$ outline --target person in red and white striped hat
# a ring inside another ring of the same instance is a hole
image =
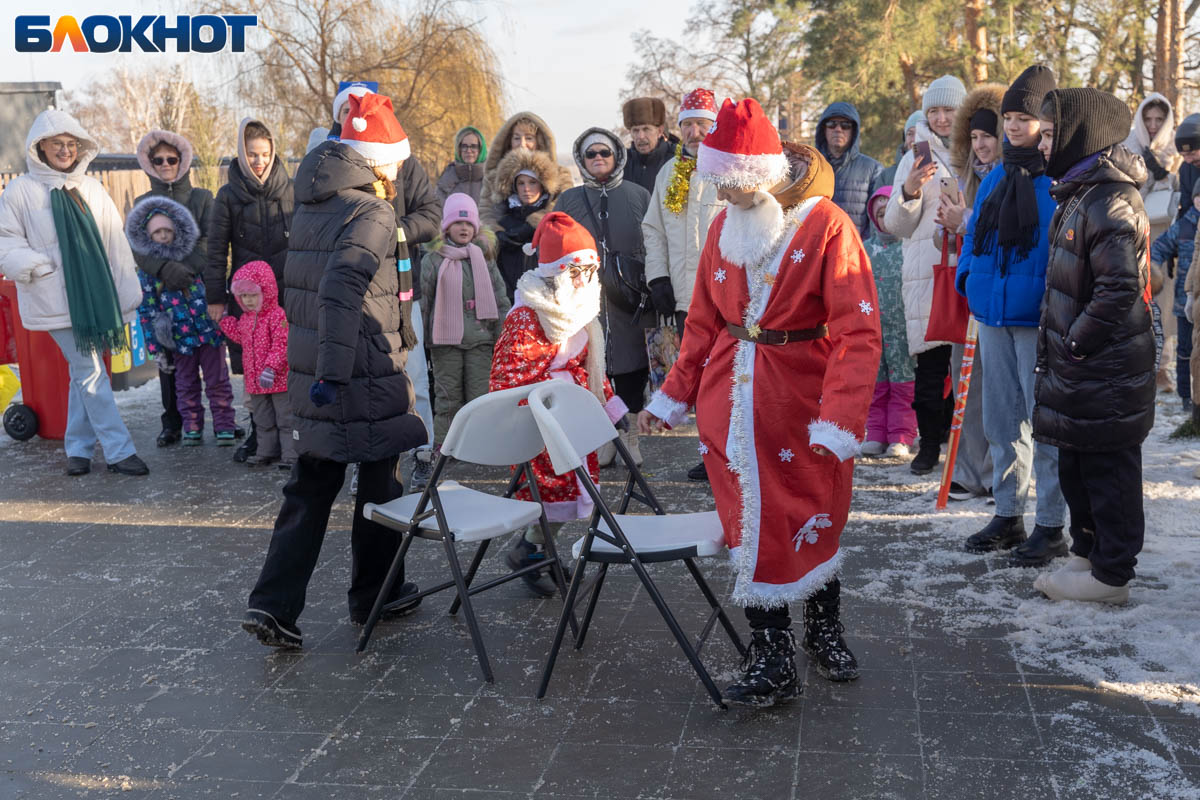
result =
[[[804,603],[804,648],[822,676],[840,682],[858,677],[858,664],[841,636],[839,567],[842,557],[840,535],[849,515],[853,465],[871,401],[882,346],[874,281],[855,223],[832,200],[835,173],[814,147],[783,142],[755,99],[726,101],[698,152],[696,172],[728,203],[710,227],[700,262],[679,356],[662,387],[638,417],[642,433],[680,423],[694,404],[702,454],[737,575],[732,601],[743,606],[754,636],[744,675],[724,691],[728,702],[762,706],[794,698],[800,692],[789,603]]]
[[[605,344],[599,321],[601,287],[597,273],[599,260],[595,242],[589,231],[565,213],[551,212],[541,220],[526,251],[537,256],[537,267],[524,273],[518,281],[515,301],[495,345],[490,380],[490,392],[555,379],[570,380],[589,389],[604,406],[615,425],[629,410],[614,393],[605,374]],[[571,473],[557,476],[545,452],[532,462],[541,500],[554,533],[564,522],[589,517],[593,505]],[[514,570],[545,558],[541,531],[533,526],[508,552],[506,560]],[[523,577],[530,589],[539,596],[553,596],[555,589],[546,573],[540,571]],[[593,481],[600,479],[597,455],[593,452],[586,461]],[[521,499],[531,499],[524,488],[516,496]]]

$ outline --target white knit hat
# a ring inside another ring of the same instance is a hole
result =
[[[351,96],[361,97],[366,94],[374,91],[364,83],[360,82],[356,82],[346,86],[338,92],[333,101],[332,106],[332,118],[336,123],[339,113],[342,108],[348,101]]]
[[[922,99],[922,112],[927,114],[930,109],[936,107],[948,107],[956,110],[966,99],[967,91],[961,80],[951,75],[943,75],[932,82],[926,90]]]

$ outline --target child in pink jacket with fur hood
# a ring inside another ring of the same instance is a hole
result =
[[[222,332],[232,341],[242,345],[245,389],[249,396],[252,415],[257,428],[258,444],[256,455],[247,459],[247,465],[265,465],[277,462],[280,468],[291,469],[296,457],[292,434],[292,416],[287,393],[287,323],[285,313],[278,301],[278,287],[271,266],[266,261],[251,261],[236,271],[232,277],[231,290],[243,311],[242,317],[223,316],[220,321]]]

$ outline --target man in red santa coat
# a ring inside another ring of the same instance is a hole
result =
[[[495,391],[556,379],[572,381],[591,390],[616,425],[629,410],[621,399],[614,395],[605,373],[604,338],[598,319],[601,287],[597,274],[599,261],[594,240],[589,231],[565,213],[553,212],[542,218],[526,251],[537,255],[538,267],[523,274],[517,282],[514,305],[507,316],[493,352],[489,391]],[[531,463],[552,533],[556,533],[564,522],[589,517],[594,506],[573,473],[557,476],[545,451]],[[546,557],[540,529],[534,526],[507,552],[506,561],[515,570]],[[556,588],[543,571],[522,578],[535,595],[552,596]],[[592,481],[599,483],[598,459],[594,452],[586,458]],[[527,488],[518,492],[519,499],[531,499]]]
[[[831,200],[835,182],[831,167],[813,147],[783,143],[757,102],[748,98],[736,104],[727,99],[698,154],[697,173],[718,186],[727,206],[708,228],[679,357],[663,386],[639,416],[639,427],[646,432],[680,423],[694,403],[701,448],[737,576],[732,601],[743,606],[753,633],[743,677],[724,690],[727,701],[762,706],[793,698],[800,692],[788,603],[804,601],[804,649],[824,677],[839,681],[857,678],[858,664],[843,640],[839,612],[840,535],[849,514],[853,466],[871,400],[881,345],[874,280],[855,225]]]

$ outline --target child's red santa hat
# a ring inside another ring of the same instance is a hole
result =
[[[535,231],[532,242],[524,245],[523,250],[530,255],[536,254],[538,259],[537,274],[546,277],[555,277],[572,268],[600,264],[594,239],[587,229],[565,213],[555,211],[545,215]]]
[[[749,190],[774,186],[788,176],[789,164],[783,153],[779,134],[767,117],[758,102],[752,98],[746,98],[737,103],[726,99],[711,130],[699,147],[696,170],[702,179],[721,187]]]
[[[369,93],[361,97],[353,96],[348,99],[350,110],[342,129],[340,141],[356,150],[372,166],[381,166],[406,160],[410,155],[410,145],[407,136],[395,116],[390,98],[381,94]]]

